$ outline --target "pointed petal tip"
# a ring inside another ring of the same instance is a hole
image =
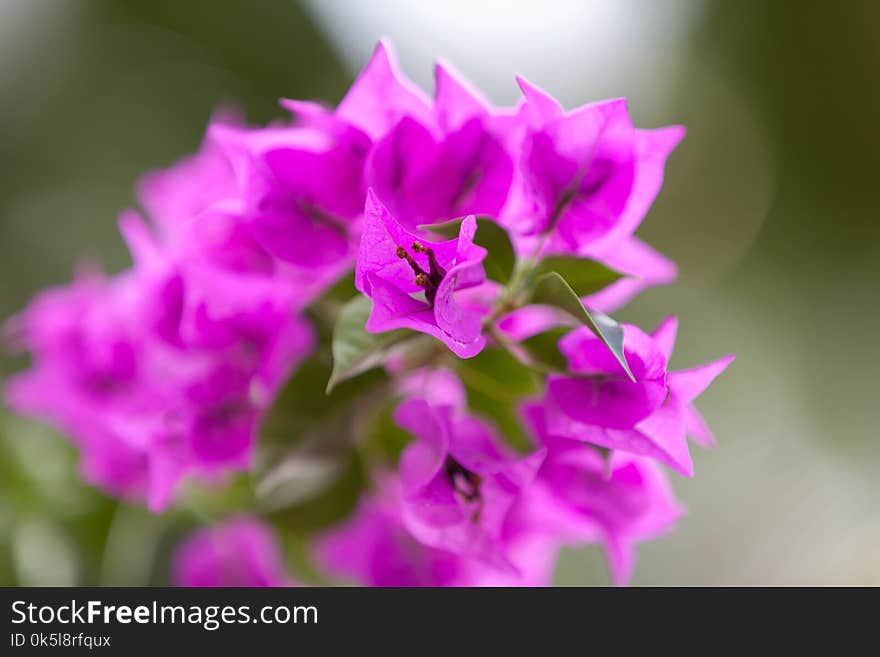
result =
[[[729,365],[735,358],[733,353],[702,365],[687,369],[668,372],[668,385],[684,402],[690,403],[706,390],[709,386]]]
[[[153,255],[155,245],[153,237],[144,221],[138,212],[130,208],[121,212],[117,220],[118,228],[133,260],[136,265],[146,265]]]
[[[663,130],[667,133],[671,147],[674,148],[687,136],[687,128],[682,125],[672,125],[664,128]]]
[[[278,101],[279,106],[296,116],[306,116],[313,115],[321,111],[328,111],[326,107],[320,103],[315,101],[303,100],[284,98],[280,98]]]
[[[376,214],[381,212],[384,210],[384,206],[378,197],[373,187],[368,187],[365,199],[364,214]]]
[[[651,336],[657,344],[668,362],[672,355],[677,337],[678,325],[678,318],[674,315],[669,315],[660,322],[651,334]]]
[[[435,85],[438,84],[441,79],[449,79],[458,82],[459,77],[451,64],[443,58],[438,58],[434,61],[433,70]]]
[[[393,63],[396,57],[393,44],[390,38],[386,36],[382,36],[377,41],[373,49],[368,62],[367,67],[371,66],[374,62],[381,62],[386,63],[389,67],[393,68]]]
[[[562,107],[556,99],[550,94],[531,82],[521,75],[517,74],[515,80],[527,102],[534,105],[542,115],[546,118],[557,115],[561,115],[563,111]]]
[[[735,354],[730,353],[709,363],[708,365],[717,367],[718,368],[716,376],[721,374],[736,358]]]
[[[463,90],[475,100],[486,106],[487,102],[482,92],[478,89],[452,64],[443,58],[437,58],[434,63],[433,70],[435,85],[438,88],[443,82],[447,82]],[[435,87],[435,96],[437,90]]]
[[[688,457],[686,461],[682,462],[676,461],[670,461],[668,464],[671,469],[678,474],[686,478],[691,479],[694,477],[695,471],[692,458],[688,452]]]
[[[127,239],[132,232],[140,230],[143,228],[143,223],[137,211],[130,209],[121,211],[117,219],[117,224],[121,233],[123,234],[123,237]]]
[[[516,83],[527,100],[531,96],[537,94],[543,97],[549,97],[549,95],[536,85],[532,83],[522,75],[516,73],[515,78]]]
[[[668,331],[674,334],[677,332],[679,321],[676,315],[670,314],[661,320],[653,331],[652,336],[655,337],[658,335]]]

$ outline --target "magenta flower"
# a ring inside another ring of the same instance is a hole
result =
[[[202,265],[213,271],[268,278],[296,293],[298,306],[304,306],[353,266],[354,244],[347,242],[341,246],[334,233],[328,244],[328,252],[346,251],[349,256],[319,265],[314,261],[306,261],[304,267],[276,257],[276,251],[285,248],[283,244],[266,237],[266,220],[270,213],[258,210],[264,194],[272,191],[272,175],[264,159],[274,163],[285,158],[277,152],[298,147],[308,151],[329,150],[333,140],[319,132],[281,128],[256,129],[244,127],[238,122],[222,116],[210,123],[199,152],[167,169],[151,172],[138,183],[138,197],[158,230],[162,250],[173,251],[175,259],[192,267]],[[356,214],[361,213],[362,193],[360,194]]]
[[[131,497],[143,493],[147,484],[147,465],[144,451],[136,440],[126,440],[111,420],[117,420],[120,430],[126,417],[133,419],[145,380],[139,362],[144,335],[133,315],[130,277],[108,279],[95,272],[79,275],[70,287],[51,289],[40,294],[23,313],[9,321],[6,327],[7,336],[16,346],[30,351],[33,362],[31,369],[12,377],[5,386],[4,397],[7,404],[17,412],[44,420],[70,436],[81,452],[81,470],[87,480],[116,495]]]
[[[623,344],[629,375],[604,343],[562,309],[567,302],[535,287],[542,258],[557,255],[600,261],[625,276],[583,300],[589,309],[614,311],[646,287],[670,282],[676,265],[633,236],[662,185],[665,162],[684,134],[682,127],[636,130],[622,98],[565,110],[548,94],[519,78],[523,99],[515,108],[498,109],[444,64],[435,66],[435,93],[430,99],[400,73],[389,46],[382,42],[336,109],[305,101],[281,101],[294,117],[261,129],[225,115],[212,118],[199,152],[140,181],[137,195],[148,220],[127,211],[119,223],[134,264],[118,275],[82,274],[70,285],[43,293],[5,328],[10,341],[31,354],[31,368],[8,381],[4,399],[17,411],[49,422],[71,436],[87,480],[121,499],[145,500],[153,512],[169,507],[185,479],[211,485],[252,466],[261,420],[296,367],[316,346],[315,331],[304,315],[333,306],[313,302],[354,268],[356,289],[373,303],[364,327],[370,334],[406,329],[435,337],[461,359],[477,356],[488,344],[484,329],[491,317],[492,348],[506,348],[547,381],[544,397],[523,406],[524,420],[537,439],[537,449],[525,457],[512,452],[490,424],[468,412],[466,391],[453,369],[438,368],[420,349],[397,349],[383,364],[399,403],[393,419],[415,438],[402,452],[396,476],[379,468],[352,518],[316,541],[316,557],[326,571],[365,584],[395,586],[549,585],[560,546],[599,542],[607,554],[615,584],[630,579],[637,544],[666,532],[682,514],[658,461],[689,477],[694,472],[686,436],[708,446],[715,441],[692,402],[731,361],[732,356],[684,371],[668,371],[677,325],[670,317],[651,335],[624,324]],[[180,585],[290,585],[273,531],[257,519],[242,517],[195,533],[175,554],[173,580]],[[384,345],[348,329],[361,306],[347,306],[333,338],[334,378],[374,364]],[[573,328],[558,344],[567,368],[538,366],[523,340],[561,325]],[[492,271],[515,270],[487,279],[487,249],[474,243],[478,215],[488,215],[507,231],[518,259],[514,264],[504,236],[491,233]],[[461,218],[457,238],[436,242],[429,225]],[[358,419],[378,409],[336,396]],[[474,386],[487,380],[480,358],[467,368]]]
[[[411,397],[400,404],[395,412],[395,422],[418,438],[401,455],[400,472],[403,494],[403,521],[411,534],[424,544],[483,562],[491,567],[516,573],[516,568],[505,551],[505,532],[512,510],[533,479],[543,458],[543,451],[522,459],[514,456],[501,443],[490,426],[466,412],[460,403],[465,394],[454,390],[462,386],[455,378],[434,376],[428,379],[430,389],[424,397]]]
[[[481,314],[458,302],[455,292],[477,286],[486,279],[482,263],[487,251],[472,243],[477,225],[472,215],[462,223],[459,238],[441,242],[427,241],[404,229],[391,215],[371,190],[368,194],[365,212],[365,226],[357,261],[355,285],[357,289],[373,300],[373,309],[366,326],[368,331],[377,333],[400,328],[407,328],[431,335],[442,341],[459,357],[468,358],[480,352],[485,345]]]
[[[284,101],[303,126],[337,134],[351,131],[372,142],[363,172],[366,184],[373,188],[401,224],[411,231],[421,224],[431,224],[470,214],[498,215],[506,201],[513,176],[514,165],[508,135],[514,124],[512,116],[496,110],[447,68],[439,64],[435,68],[436,92],[433,102],[400,73],[389,45],[380,41],[371,59],[334,113],[312,102]]]
[[[564,542],[573,545],[599,541],[604,547],[614,585],[620,586],[629,583],[635,562],[635,547],[638,543],[653,539],[669,532],[685,511],[677,501],[665,473],[653,460],[617,451],[611,452],[607,462],[599,452],[576,441],[549,435],[545,422],[545,408],[539,403],[528,403],[523,406],[523,416],[538,441],[549,450],[536,480],[534,496],[543,519]]]
[[[421,224],[430,224],[470,214],[484,214],[497,216],[507,199],[513,174],[513,160],[504,142],[508,121],[490,109],[486,103],[472,92],[447,69],[438,64],[435,69],[436,95],[431,121],[419,120],[410,115],[405,116],[376,143],[367,162],[366,176],[369,183],[403,225],[412,230]]]
[[[271,528],[255,518],[239,517],[199,531],[189,537],[175,551],[172,566],[172,581],[175,586],[188,587],[279,587],[295,585],[286,572],[279,547]]]
[[[316,559],[321,567],[334,576],[348,579],[365,586],[402,587],[433,586],[543,586],[549,584],[559,545],[542,535],[508,532],[506,549],[516,566],[516,571],[496,569],[479,560],[466,558],[452,552],[426,545],[415,538],[404,523],[402,494],[399,481],[386,477],[381,482],[378,492],[362,500],[354,514],[345,524],[327,532],[318,539],[315,546]]]
[[[546,398],[547,427],[552,435],[584,441],[612,449],[655,458],[685,476],[693,476],[693,465],[685,437],[689,430],[705,443],[712,439],[691,402],[734,360],[732,355],[689,370],[666,372],[666,364],[675,341],[676,319],[670,318],[658,327],[653,336],[647,336],[634,326],[624,325],[624,351],[636,381],[628,381],[619,364],[598,339],[586,329],[577,329],[560,341],[560,349],[568,359],[569,369],[577,376],[555,375],[549,377]]]
[[[508,130],[508,142],[519,157],[509,198],[500,215],[500,222],[509,229],[518,253],[525,257],[540,255],[571,255],[597,260],[626,276],[602,292],[583,298],[587,307],[606,312],[614,311],[646,287],[668,283],[676,277],[676,265],[632,236],[650,207],[662,184],[665,160],[684,135],[684,128],[675,126],[653,130],[640,130],[633,127],[624,99],[592,103],[566,113],[553,98],[520,77],[519,83],[526,99],[517,116],[516,127]]]
[[[371,152],[366,171],[367,178],[379,196],[386,201],[399,221],[409,229],[414,229],[421,224],[431,224],[470,214],[497,215],[507,197],[513,170],[512,161],[500,142],[485,130],[481,119],[475,118],[450,135],[437,138],[429,128],[405,117]]]
[[[361,501],[353,517],[342,526],[329,531],[319,539],[316,545],[316,555],[319,564],[332,575],[352,580],[364,586],[403,587],[428,586],[451,586],[468,585],[470,578],[469,563],[453,553],[423,545],[409,533],[402,521],[399,488],[395,481],[387,481],[379,493]]]
[[[313,349],[314,339],[310,325],[294,314],[298,301],[296,293],[282,277],[251,276],[206,265],[172,260],[155,244],[144,225],[128,216],[121,227],[133,251],[141,298],[145,299],[146,326],[155,331],[148,337],[161,357],[147,362],[156,387],[168,395],[156,408],[157,416],[145,426],[151,459],[150,507],[157,510],[168,502],[179,479],[190,473],[212,478],[227,471],[250,467],[259,419],[290,372]]]
[[[549,231],[549,238],[544,244],[545,252],[585,255],[631,235],[640,223],[662,184],[663,165],[668,154],[683,137],[684,130],[678,126],[652,131],[635,130],[628,114],[625,100],[618,99],[594,103],[566,112],[546,93],[520,78],[519,82],[526,99],[521,118],[528,124],[523,137],[519,174],[514,196],[505,211],[505,221],[518,236],[540,235]]]
[[[72,286],[44,294],[8,326],[11,336],[32,354],[34,367],[10,380],[5,391],[8,404],[21,413],[46,420],[71,436],[81,453],[85,479],[117,496],[146,500],[153,511],[167,507],[183,477],[192,476],[210,481],[225,473],[250,466],[259,418],[292,368],[313,348],[311,327],[294,314],[297,297],[275,279],[240,274],[199,261],[192,263],[175,262],[134,215],[126,215],[120,223],[134,255],[135,268],[109,279],[95,275],[79,279]]]
[[[364,196],[363,171],[368,142],[362,134],[352,130],[333,138],[307,129],[294,128],[282,132],[279,140],[254,147],[252,166],[245,173],[244,211],[260,244],[276,257],[304,268],[332,268],[341,261],[352,262],[358,240]]]
[[[334,113],[337,118],[358,128],[375,141],[385,136],[405,117],[410,117],[420,122],[429,122],[431,112],[430,101],[418,87],[405,78],[399,70],[391,45],[385,41],[379,41],[369,62],[352,85]]]
[[[137,193],[140,204],[156,225],[163,241],[184,247],[192,224],[217,215],[228,216],[237,205],[240,189],[236,173],[237,164],[215,135],[224,129],[245,131],[239,118],[227,112],[220,112],[211,119],[198,153],[182,159],[168,169],[151,171],[142,177],[137,183]]]

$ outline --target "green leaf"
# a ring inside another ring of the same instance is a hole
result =
[[[340,310],[333,333],[332,344],[333,368],[326,386],[327,395],[341,382],[384,363],[389,351],[408,338],[413,336],[412,332],[401,329],[379,334],[373,334],[366,331],[365,325],[372,308],[372,300],[360,294],[347,302]]]
[[[538,278],[533,289],[531,297],[531,303],[556,307],[566,312],[591,330],[611,351],[631,379],[636,381],[626,361],[623,348],[623,330],[612,318],[596,311],[590,311],[585,308],[578,295],[560,274],[554,271],[545,274]]]
[[[343,382],[336,386],[331,394],[327,395],[324,389],[331,372],[331,361],[325,350],[319,350],[314,356],[303,362],[278,395],[270,409],[265,413],[260,426],[260,447],[288,448],[314,433],[319,432],[337,416],[358,404],[368,401],[366,391],[378,389],[387,378],[382,370],[375,369]]]
[[[531,445],[530,439],[524,430],[518,416],[518,404],[526,397],[536,394],[539,390],[538,377],[530,368],[520,362],[505,350],[485,349],[477,356],[470,359],[457,361],[456,370],[466,389],[469,408],[476,413],[491,418],[501,434],[512,446],[521,451],[527,451]]]
[[[477,217],[477,229],[474,240],[476,244],[487,249],[487,255],[483,263],[488,277],[503,284],[509,281],[516,262],[516,256],[507,231],[497,223],[488,217]],[[419,228],[439,234],[450,240],[458,236],[462,219],[456,219],[451,221],[439,224],[418,226]]]
[[[382,370],[374,370],[342,383],[329,395],[324,393],[323,385],[330,373],[330,361],[325,351],[319,351],[315,356],[307,360],[287,383],[261,424],[256,464],[251,479],[259,506],[264,512],[279,516],[293,528],[308,530],[329,524],[351,509],[364,485],[364,477],[355,446],[363,433],[363,416],[372,412],[387,397],[386,376]]]
[[[584,297],[599,291],[623,277],[623,274],[609,268],[600,262],[583,258],[568,256],[549,256],[542,259],[535,272],[536,279],[542,275],[555,271],[569,284],[579,297]]]
[[[296,532],[313,532],[337,523],[344,519],[354,508],[367,484],[367,479],[361,459],[356,452],[352,451],[333,479],[321,492],[298,504],[269,512],[270,518],[288,530]]]

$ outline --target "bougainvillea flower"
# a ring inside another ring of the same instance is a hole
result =
[[[264,160],[280,157],[274,152],[297,148],[314,153],[333,151],[334,139],[320,132],[277,127],[259,129],[243,126],[240,121],[221,114],[210,123],[199,151],[167,169],[151,172],[138,182],[138,197],[156,229],[161,251],[173,252],[174,259],[192,268],[199,266],[221,274],[249,275],[256,285],[260,276],[294,294],[298,308],[303,307],[352,268],[357,228],[352,229],[352,240],[339,247],[348,253],[347,258],[338,258],[319,266],[312,261],[303,266],[277,258],[273,251],[285,247],[268,239],[270,248],[264,248],[267,213],[260,211],[263,194],[272,191],[272,174]],[[362,195],[358,200],[356,226],[359,221]],[[332,251],[339,243],[331,238],[328,250]],[[227,276],[230,281],[247,279]]]
[[[708,386],[735,359],[732,354],[710,363],[686,370],[669,372],[668,382],[670,390],[670,400],[678,409],[682,416],[686,433],[699,444],[705,447],[715,446],[715,438],[702,416],[692,403]],[[669,316],[655,330],[653,336],[667,359],[671,358],[676,338],[678,322],[674,316]]]
[[[430,122],[406,115],[376,143],[367,163],[366,178],[401,224],[411,230],[422,224],[436,223],[470,214],[498,215],[507,199],[513,175],[513,158],[505,142],[511,123],[510,118],[490,108],[489,104],[447,68],[439,64],[435,68],[436,92]]]
[[[409,118],[426,126],[432,124],[432,112],[430,100],[419,87],[407,79],[400,71],[390,43],[379,40],[370,59],[335,110],[316,102],[284,99],[280,103],[294,115],[297,125],[337,136],[346,133],[356,133],[369,142],[378,142],[390,132],[405,118]]]
[[[637,379],[635,383],[623,380],[619,365],[591,332],[579,329],[566,336],[560,343],[560,348],[568,359],[570,369],[581,377],[551,376],[548,382],[546,405],[548,430],[554,435],[592,443],[607,448],[655,458],[685,476],[693,476],[693,464],[686,442],[687,428],[706,443],[710,440],[708,431],[691,404],[726,367],[734,358],[730,355],[707,364],[686,370],[666,372],[665,381],[661,376],[675,339],[675,320],[671,318],[661,324],[652,336],[647,336],[634,327],[624,325],[624,348],[628,362]]]
[[[624,336],[623,342],[626,359],[635,380],[630,380],[619,361],[601,340],[586,327],[577,328],[559,341],[559,348],[568,361],[568,369],[577,376],[553,375],[548,378],[548,395],[566,412],[579,422],[603,427],[625,429],[630,428],[659,408],[667,395],[666,382],[666,358],[652,338],[633,325],[623,325]]]
[[[176,261],[174,249],[166,249],[134,214],[126,214],[119,223],[134,256],[134,267],[111,279],[94,274],[79,278],[72,286],[45,293],[9,325],[10,336],[33,355],[33,368],[11,379],[5,392],[8,403],[21,413],[47,420],[72,437],[81,454],[81,466],[87,480],[109,492],[128,499],[146,499],[151,510],[159,511],[170,503],[181,480],[188,476],[213,480],[224,473],[250,466],[259,418],[290,371],[314,346],[311,327],[295,314],[295,295],[269,277],[254,277],[211,266],[204,260],[193,263]]]
[[[358,127],[375,140],[388,133],[403,117],[408,116],[425,123],[430,117],[430,101],[420,89],[406,78],[399,70],[392,48],[387,41],[382,40],[378,42],[370,60],[353,84],[337,108],[336,116]]]
[[[347,131],[337,136],[303,128],[280,129],[272,139],[245,140],[246,150],[253,160],[243,171],[243,214],[259,244],[281,260],[306,268],[327,268],[353,258],[358,239],[365,189],[363,183],[364,162],[369,144],[365,136],[357,131]]]
[[[517,533],[516,528],[505,533],[506,548],[517,570],[494,568],[479,560],[467,558],[444,549],[439,549],[422,543],[408,530],[403,518],[404,508],[400,482],[387,476],[381,480],[378,491],[362,500],[352,517],[344,524],[325,533],[316,541],[315,552],[318,564],[330,574],[367,586],[402,587],[431,586],[543,586],[549,584],[560,542],[550,540],[547,535]]]
[[[450,369],[439,367],[424,367],[408,372],[398,378],[397,387],[397,394],[403,398],[415,398],[430,399],[432,405],[449,407],[458,412],[464,412],[467,407],[467,398],[465,389],[457,375]]]
[[[173,557],[172,568],[172,581],[175,586],[186,587],[275,587],[292,586],[293,582],[286,572],[278,543],[271,528],[255,518],[239,517],[198,531],[186,539],[177,549]]]
[[[472,357],[481,351],[486,341],[482,333],[482,316],[458,303],[455,297],[456,291],[477,286],[486,279],[482,263],[487,251],[473,243],[477,223],[472,215],[462,222],[458,238],[442,242],[427,241],[408,231],[400,225],[370,190],[367,197],[364,229],[357,261],[355,285],[357,289],[373,300],[373,309],[366,325],[368,331],[378,333],[399,328],[407,328],[431,335],[442,341],[457,355],[463,358]],[[416,293],[422,293],[424,298],[417,298]]]
[[[425,398],[415,397],[403,401],[394,412],[395,422],[418,438],[401,455],[400,471],[403,493],[403,520],[410,532],[422,543],[466,557],[480,560],[492,567],[517,572],[504,550],[503,531],[509,514],[534,477],[543,457],[542,451],[524,458],[517,458],[505,449],[490,426],[458,407],[444,403],[433,403],[430,393]],[[442,393],[441,399],[455,398]]]
[[[234,164],[226,151],[214,136],[218,129],[227,128],[245,131],[240,119],[231,112],[223,111],[212,117],[198,152],[182,159],[169,168],[152,171],[141,177],[137,185],[137,196],[142,207],[155,223],[164,241],[171,243],[179,242],[190,221],[211,212],[214,207],[226,203],[233,204],[240,192]]]
[[[387,204],[401,224],[412,230],[421,224],[431,224],[470,214],[497,215],[507,199],[514,163],[499,139],[493,136],[481,118],[473,118],[449,135],[437,136],[426,126],[406,117],[384,138],[376,144],[367,163],[366,176],[369,183]]]
[[[334,135],[353,131],[372,142],[364,171],[365,183],[374,189],[399,222],[409,230],[469,214],[498,215],[507,198],[513,175],[514,161],[507,137],[513,125],[512,113],[494,110],[484,98],[445,66],[438,64],[435,68],[436,92],[433,102],[400,73],[389,46],[380,42],[371,59],[336,110],[332,111],[314,103],[284,100],[284,105],[293,112],[300,125]]]
[[[16,411],[48,422],[70,437],[81,451],[81,470],[87,480],[115,495],[130,497],[143,495],[147,484],[147,464],[144,451],[135,441],[124,440],[106,421],[110,414],[132,415],[137,402],[146,393],[139,361],[144,337],[134,318],[134,308],[128,303],[130,279],[109,279],[97,273],[89,272],[79,275],[72,285],[44,291],[19,315],[6,324],[6,336],[13,345],[31,352],[33,364],[30,369],[9,379],[4,390],[4,401]]]
[[[577,441],[550,435],[545,424],[544,407],[539,403],[528,402],[523,407],[523,417],[539,443],[547,448],[547,455],[535,483],[533,496],[538,499],[543,520],[568,544],[599,542],[603,545],[609,565],[613,583],[618,586],[627,584],[630,579],[635,561],[635,545],[668,533],[685,511],[677,501],[665,473],[658,464],[649,459],[615,451],[606,458],[596,450]]]
[[[624,99],[597,102],[566,112],[546,93],[520,78],[520,85],[527,101],[522,115],[528,126],[521,142],[521,156],[514,191],[503,215],[504,223],[525,240],[521,244],[532,244],[527,237],[549,234],[536,244],[546,253],[564,253],[589,256],[591,252],[630,236],[640,223],[661,187],[665,158],[683,137],[685,131],[677,126],[655,130],[638,130],[633,127]]]
[[[316,543],[316,557],[320,566],[334,576],[353,580],[363,586],[409,587],[422,586],[456,586],[469,584],[468,562],[456,554],[424,545],[411,535],[403,523],[399,487],[396,482],[387,481],[379,493],[363,499],[354,514],[345,524],[326,533]]]
[[[157,409],[166,420],[149,425],[155,450],[153,456],[165,465],[158,469],[164,476],[150,486],[150,507],[162,506],[170,495],[169,486],[189,471],[208,474],[250,466],[259,418],[294,367],[314,346],[312,327],[295,313],[296,296],[283,279],[244,275],[198,263],[181,262],[168,257],[153,239],[147,228],[132,215],[124,216],[121,228],[133,253],[140,297],[150,302],[144,305],[144,326],[153,329],[151,359],[145,361],[156,387],[167,392],[167,400]]]

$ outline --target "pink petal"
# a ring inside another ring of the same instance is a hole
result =
[[[421,91],[399,72],[390,44],[384,41],[379,41],[371,59],[355,81],[337,108],[337,116],[360,128],[375,140],[386,134],[403,116],[410,116],[426,123],[430,121],[430,102]]]
[[[485,96],[462,77],[453,71],[448,63],[437,62],[434,67],[435,93],[434,109],[439,124],[444,131],[451,131],[461,126],[466,120],[476,116],[486,116],[491,104]]]
[[[695,442],[704,447],[713,447],[716,442],[713,434],[702,416],[696,408],[691,405],[687,405],[684,410],[685,416],[685,426],[687,434],[693,438]]]
[[[735,355],[731,354],[722,358],[701,366],[679,371],[670,372],[668,376],[668,384],[671,390],[685,403],[690,403],[704,391],[717,376],[721,374],[734,359]]]
[[[528,104],[536,113],[537,118],[542,121],[546,121],[557,118],[563,114],[563,110],[559,103],[549,94],[530,82],[521,76],[516,76],[516,81],[526,99]]]
[[[651,335],[668,362],[672,355],[676,339],[678,324],[678,319],[674,316],[667,316],[657,327]]]
[[[615,228],[602,238],[602,244],[611,244],[624,236],[631,235],[642,221],[662,186],[665,164],[668,156],[685,136],[685,129],[681,126],[671,126],[652,130],[635,130],[636,142],[635,148],[636,160],[636,169],[632,189],[625,208]]]

